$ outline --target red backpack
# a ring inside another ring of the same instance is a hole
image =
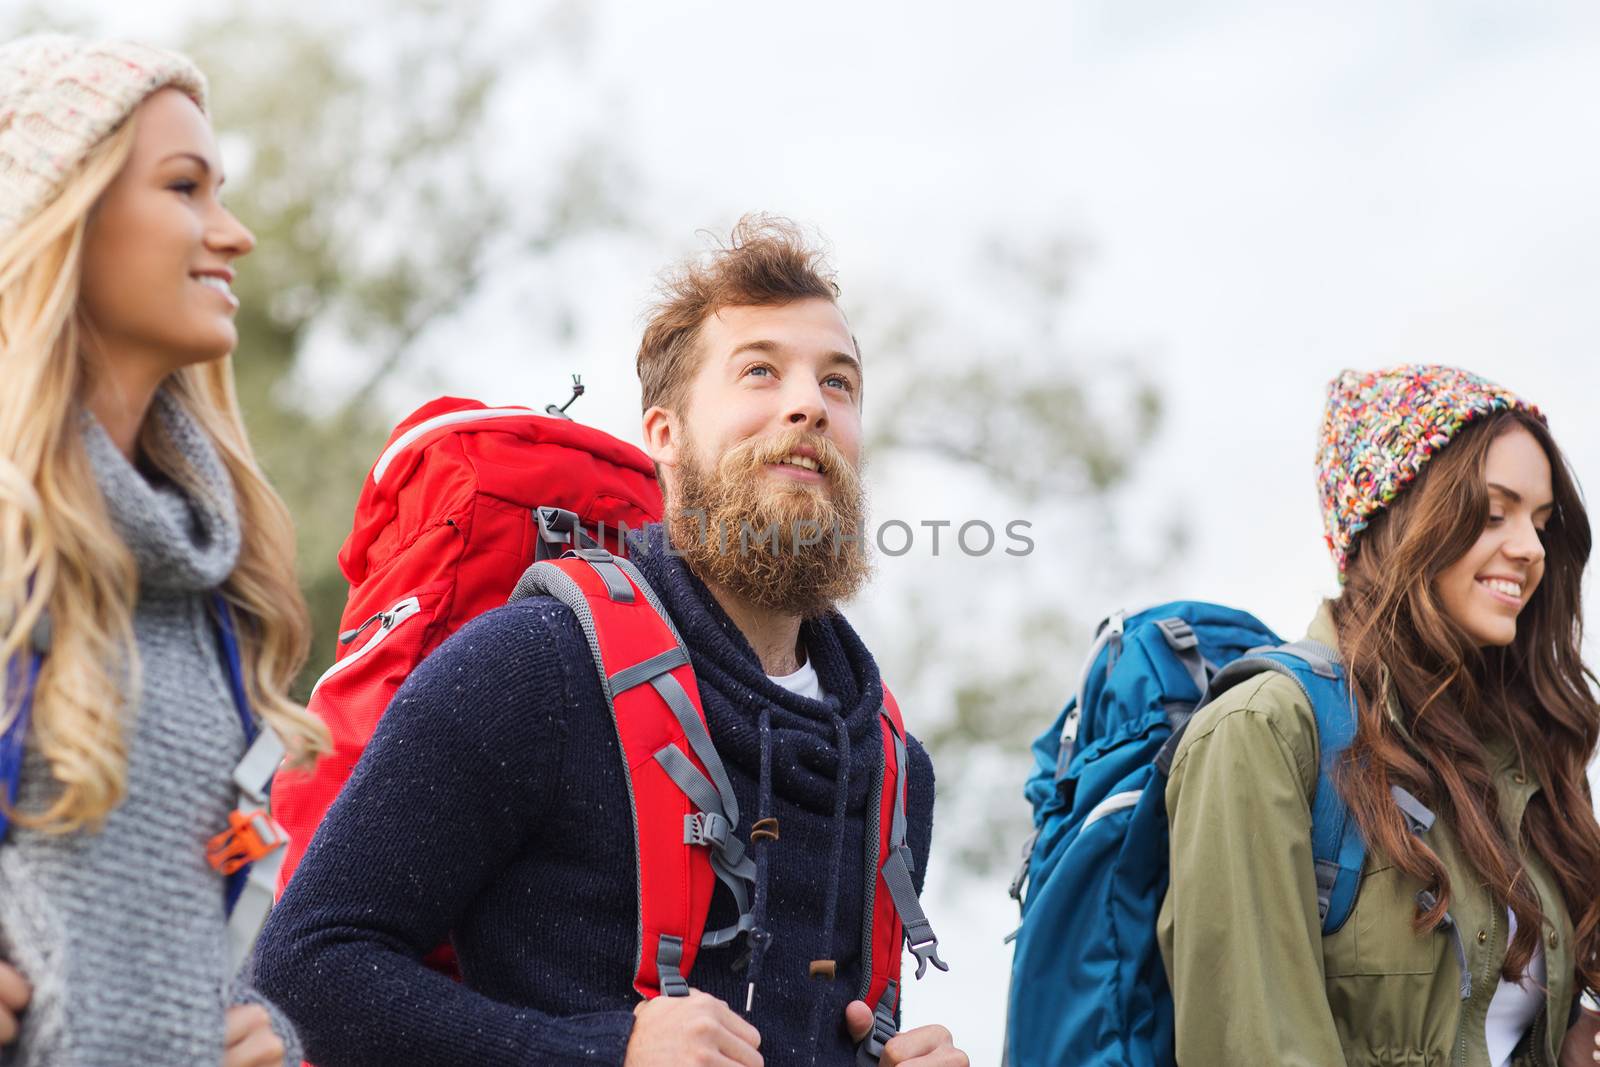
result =
[[[738,804],[709,736],[687,651],[654,592],[624,555],[621,533],[659,519],[662,505],[651,461],[637,449],[600,431],[525,408],[489,408],[470,400],[442,398],[425,405],[399,424],[362,488],[354,525],[338,559],[352,590],[341,623],[339,657],[315,685],[308,705],[330,728],[334,748],[310,772],[283,769],[272,788],[272,809],[291,839],[278,884],[280,895],[324,814],[353,769],[389,701],[413,668],[466,621],[510,599],[551,594],[569,605],[584,625],[630,775],[638,856],[640,941],[633,984],[641,996],[683,995],[699,946],[730,942],[749,925],[748,893],[754,869],[737,834]],[[874,869],[873,916],[863,935],[864,1000],[875,1006],[876,1026],[863,1047],[874,1058],[894,1031],[902,938],[918,958],[918,978],[929,963],[946,968],[912,886],[905,828],[905,732],[898,708],[886,687],[881,724],[885,759],[877,832],[868,836]],[[713,889],[719,880],[734,897],[741,922],[722,931],[704,931]],[[453,962],[446,945],[429,961],[448,970]]]

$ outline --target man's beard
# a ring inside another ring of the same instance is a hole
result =
[[[729,450],[709,470],[698,463],[692,441],[683,440],[675,495],[665,518],[673,547],[698,577],[751,604],[777,612],[815,619],[858,592],[871,573],[864,542],[864,491],[858,473],[828,439],[812,434],[789,432],[777,437],[752,439]],[[780,461],[805,444],[815,450],[824,480],[820,483],[777,478],[766,471],[766,464]]]

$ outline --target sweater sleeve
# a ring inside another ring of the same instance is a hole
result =
[[[1326,992],[1310,833],[1309,797],[1316,778],[1315,720],[1290,681],[1270,676],[1244,683],[1196,716],[1175,760],[1165,794],[1170,826],[1171,883],[1160,919],[1161,940],[1174,1000],[1177,1061],[1181,1064],[1268,1063],[1292,1067],[1324,1067],[1345,1062]]]
[[[556,1017],[491,999],[425,966],[421,959],[444,939],[502,868],[503,862],[528,848],[560,775],[562,733],[549,712],[568,694],[562,670],[563,651],[582,639],[570,611],[544,599],[492,611],[462,628],[412,673],[389,705],[353,774],[324,820],[261,937],[255,983],[295,1024],[309,1059],[323,1067],[409,1063],[446,1065],[621,1064],[634,1019],[628,1010]]]
[[[259,993],[241,973],[234,982],[228,999],[230,1006],[259,1005],[267,1012],[272,1030],[277,1035],[284,1047],[283,1063],[289,1067],[302,1061],[304,1053],[300,1045],[297,1032],[292,1023],[282,1010]]]

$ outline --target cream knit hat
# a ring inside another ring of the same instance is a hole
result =
[[[204,110],[207,87],[202,73],[184,56],[129,42],[91,41],[59,34],[28,36],[0,46],[0,246],[9,240],[32,215],[53,201],[91,149],[121,123],[148,96],[167,85],[182,89]]]

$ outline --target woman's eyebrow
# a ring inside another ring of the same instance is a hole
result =
[[[1524,500],[1521,494],[1499,483],[1489,482],[1487,487],[1492,491],[1497,492],[1505,497],[1510,503],[1520,503]],[[1539,506],[1534,509],[1535,513],[1554,510],[1554,501]]]
[[[178,151],[170,154],[161,161],[164,163],[176,159],[185,158],[191,160],[201,167],[201,169],[209,173],[211,169],[211,165],[207,159],[197,153],[189,151]]]

